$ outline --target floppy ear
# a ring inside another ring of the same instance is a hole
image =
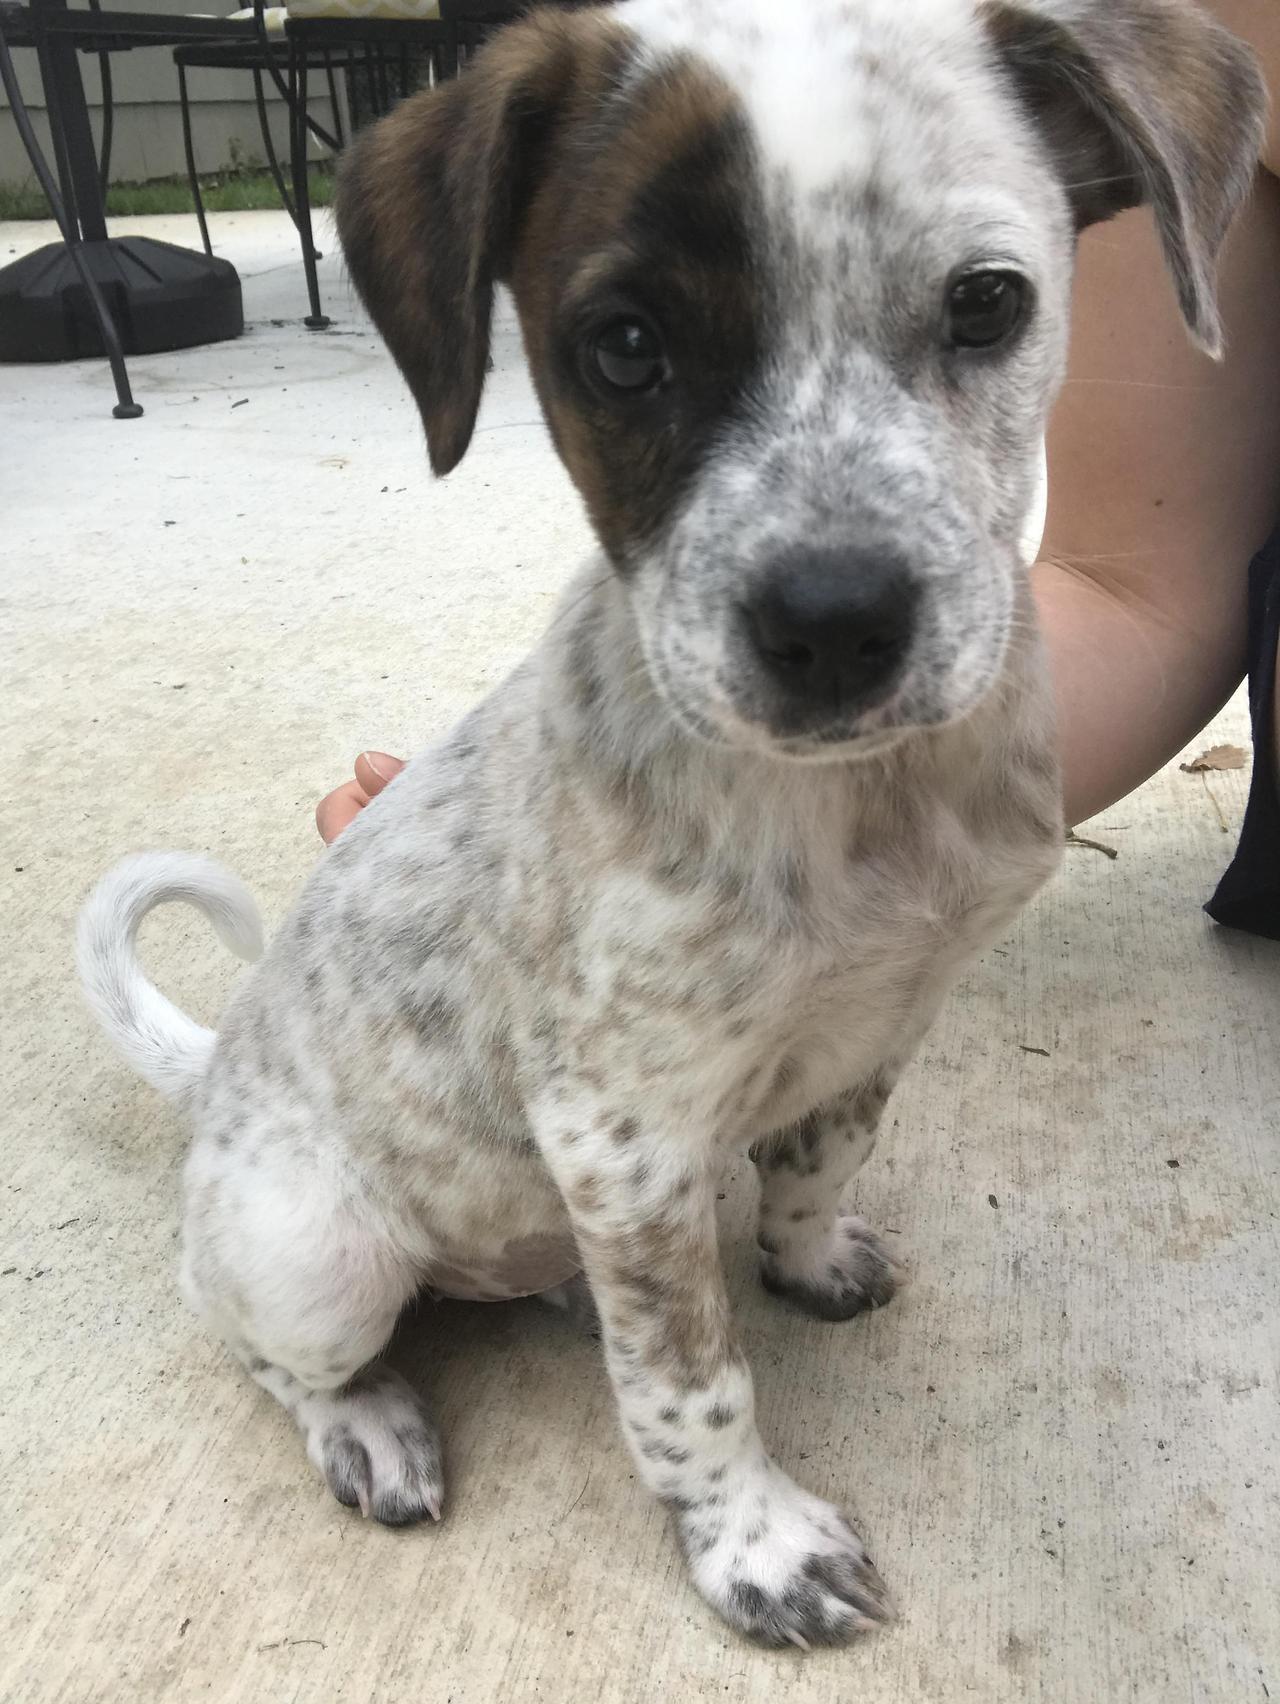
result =
[[[1267,92],[1254,57],[1243,44],[1184,0],[983,0],[984,20],[1020,96],[1056,160],[1073,205],[1078,230],[1141,202],[1152,205],[1185,320],[1197,342],[1213,355],[1221,354],[1222,338],[1214,285],[1217,256],[1235,213],[1249,191],[1263,139]]]
[[[586,12],[544,12],[500,32],[456,79],[412,97],[362,135],[343,160],[336,203],[337,224],[352,279],[410,387],[423,419],[432,469],[441,476],[457,466],[472,437],[487,365],[494,285],[506,278],[524,214],[566,108],[590,67],[618,60],[622,38],[615,24]]]

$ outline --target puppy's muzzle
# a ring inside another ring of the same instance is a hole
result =
[[[903,673],[917,623],[919,590],[908,565],[890,549],[829,551],[798,547],[774,562],[737,609],[752,661],[768,681],[769,719],[780,732],[817,731],[837,718],[843,722],[887,701]]]

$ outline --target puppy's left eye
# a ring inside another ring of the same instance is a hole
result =
[[[953,347],[975,349],[991,348],[1007,339],[1022,319],[1026,293],[1025,281],[1015,273],[992,270],[979,270],[963,274],[952,281],[948,291],[946,330],[947,340]]]
[[[661,339],[651,327],[639,320],[619,319],[609,323],[595,333],[591,347],[592,356],[599,374],[611,390],[633,395],[656,389],[666,375],[666,361]]]

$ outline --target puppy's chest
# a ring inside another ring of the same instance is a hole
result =
[[[675,895],[658,883],[624,884],[601,902],[610,922],[593,943],[581,1011],[591,1013],[588,1046],[607,1044],[612,1069],[645,1084],[661,1080],[718,1121],[726,1104],[735,1106],[734,1121],[770,1130],[852,1086],[909,1047],[913,1022],[962,962],[1003,927],[1051,866],[1052,856],[1029,857],[1026,845],[992,845],[950,816],[925,828],[920,839],[827,845],[799,840],[785,853],[775,848],[757,864],[742,858],[728,874]]]

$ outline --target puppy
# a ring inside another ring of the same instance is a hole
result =
[[[338,217],[350,269],[421,410],[433,469],[445,475],[465,453],[481,398],[495,285],[511,286],[542,408],[601,542],[532,657],[372,803],[323,859],[259,967],[238,986],[216,1038],[177,1012],[140,974],[132,942],[149,908],[179,898],[203,910],[233,950],[257,951],[257,915],[240,884],[201,859],[173,854],[132,858],[101,884],[82,917],[78,962],[107,1032],[192,1121],[181,1281],[191,1305],[292,1415],[337,1499],[391,1525],[441,1514],[441,1448],[425,1401],[379,1360],[401,1308],[417,1290],[491,1299],[554,1289],[585,1270],[628,1443],[645,1482],[670,1508],[694,1584],[729,1624],[770,1643],[836,1642],[886,1614],[880,1579],[843,1515],[794,1483],[761,1442],[716,1251],[715,1183],[730,1146],[749,1147],[760,1174],[761,1275],[768,1290],[823,1320],[843,1320],[893,1294],[894,1262],[840,1196],[871,1150],[887,1099],[951,981],[1052,872],[1064,839],[1050,697],[1020,548],[1048,412],[1063,371],[1076,232],[1123,207],[1151,201],[1191,335],[1215,351],[1214,258],[1257,159],[1263,99],[1255,67],[1233,39],[1176,0],[808,0],[632,0],[609,11],[539,12],[497,37],[457,81],[409,100],[356,144],[343,174]]]

